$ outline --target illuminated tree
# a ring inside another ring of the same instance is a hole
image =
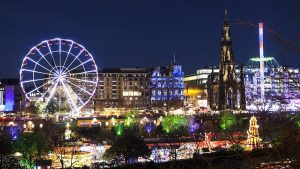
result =
[[[40,110],[39,106],[36,102],[32,101],[33,102],[30,102],[28,106],[24,109],[25,113],[28,114],[36,115],[40,114],[41,111]]]
[[[134,126],[135,125],[137,121],[136,120],[135,113],[133,112],[127,112],[125,119],[124,124],[126,127]]]
[[[70,106],[69,105],[66,101],[64,101],[60,103],[59,104],[59,100],[58,95],[57,97],[51,98],[46,107],[45,106],[45,111],[50,114],[55,114],[53,113],[59,112],[63,113],[70,112],[71,110]]]
[[[51,143],[44,133],[40,132],[33,132],[35,133],[28,134],[24,134],[20,135],[19,139],[16,140],[13,144],[13,148],[14,152],[18,152],[22,154],[21,155],[20,159],[21,165],[25,166],[28,169],[32,169],[34,165],[34,161],[38,159],[40,159],[45,155],[47,155],[49,151],[53,148]]]
[[[163,116],[162,125],[163,129],[166,133],[175,132],[173,131],[178,131],[179,129],[183,129],[188,127],[188,120],[186,116],[178,115],[168,115],[164,117]]]
[[[124,133],[124,128],[123,124],[117,124],[114,126],[114,130],[117,137],[118,135],[118,137],[123,135]]]
[[[222,112],[220,119],[220,124],[219,124],[222,129],[229,129],[236,124],[236,117],[234,116],[232,112],[228,111],[227,111],[223,113]]]
[[[45,108],[45,111],[50,114],[53,114],[59,110],[57,101],[55,101],[52,97],[49,102]]]

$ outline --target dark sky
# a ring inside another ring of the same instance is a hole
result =
[[[22,0],[18,1],[12,0],[0,0],[0,78],[7,77],[17,77],[21,61],[29,49],[43,40],[58,37],[71,39],[85,46],[95,57],[98,67],[136,67],[163,65],[170,63],[173,53],[176,53],[177,62],[183,65],[184,71],[189,74],[206,65],[217,65],[219,60],[219,49],[224,13],[224,9],[228,9],[229,20],[231,24],[231,32],[236,63],[246,63],[249,58],[258,55],[258,43],[257,30],[237,23],[238,19],[251,23],[256,24],[260,21],[264,21],[265,27],[270,28],[295,41],[300,39],[300,0],[294,0],[192,0],[69,0]],[[275,56],[280,64],[300,66],[300,54],[284,51],[274,38],[273,34],[265,31],[265,56]]]

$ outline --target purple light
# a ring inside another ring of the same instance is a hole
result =
[[[155,126],[153,122],[149,122],[151,123],[147,123],[144,128],[146,132],[150,133],[151,132],[155,129]]]
[[[194,117],[191,117],[189,120],[188,131],[191,133],[193,133],[199,129],[199,127],[200,127],[198,123],[196,123]]]

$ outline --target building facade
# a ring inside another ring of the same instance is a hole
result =
[[[148,107],[150,103],[150,87],[149,89],[151,70],[153,69],[147,68],[121,68],[117,69],[105,69],[99,70],[98,77],[99,75],[99,80],[97,90],[93,100],[96,108],[113,107],[119,108],[120,107],[129,107],[133,108],[142,107]]]
[[[150,88],[151,90],[151,105],[154,107],[160,107],[165,106],[165,109],[182,107],[183,106],[184,96],[184,73],[182,69],[182,66],[175,63],[175,60],[174,63],[169,66],[165,67],[158,67],[153,70],[151,76]]]
[[[92,111],[100,113],[106,108],[125,108],[129,109],[136,108],[143,108],[160,107],[164,106],[167,108],[177,108],[183,105],[184,96],[183,92],[184,88],[184,80],[183,82],[184,74],[181,65],[175,64],[171,64],[171,65],[152,68],[128,68],[102,69],[98,70],[98,82],[95,94],[89,103],[84,106],[84,110],[92,112]],[[82,80],[75,80],[71,82],[73,93],[75,93],[82,98],[85,98],[85,92],[79,92],[82,90],[74,86],[81,86]],[[79,74],[73,71],[70,76],[75,78],[73,79],[81,79],[90,81],[94,81],[94,77],[88,75]],[[85,91],[91,92],[93,86],[84,86]],[[49,85],[45,85],[43,90],[47,91]]]
[[[208,106],[208,94],[207,90],[208,82],[208,77],[213,73],[214,73],[218,74],[219,70],[217,67],[206,67],[196,71],[196,74],[184,76],[185,89],[184,92],[186,105],[191,105],[197,107],[207,108]]]
[[[0,84],[0,112],[14,112],[19,111],[23,109],[25,105],[25,98],[21,89],[20,84],[18,79],[1,79]]]
[[[294,111],[299,110],[300,98],[300,87],[299,83],[300,77],[299,68],[280,66],[278,62],[272,57],[265,57],[264,60],[264,86],[260,82],[261,77],[260,76],[259,58],[251,58],[245,68],[245,80],[246,90],[247,110],[253,110],[260,109],[260,111],[280,111],[278,110],[287,111]],[[260,105],[256,101],[261,99],[261,88],[264,87],[264,92],[265,97],[264,102],[265,106],[260,108]]]

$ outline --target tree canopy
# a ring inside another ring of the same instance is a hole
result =
[[[220,123],[219,123],[221,128],[224,129],[228,129],[235,125],[237,121],[235,116],[234,116],[232,112],[226,111],[228,112],[223,112],[225,113],[221,114],[220,119]]]
[[[170,115],[163,117],[162,124],[163,129],[166,133],[173,132],[180,129],[185,128],[188,126],[188,120],[186,116],[178,115]]]
[[[122,136],[117,138],[115,142],[112,145],[105,153],[103,157],[108,160],[118,159],[119,160],[124,160],[127,165],[131,160],[136,160],[138,157],[149,158],[149,157],[151,153],[150,149],[145,144],[144,140],[136,136],[131,133],[127,133]]]
[[[40,109],[36,102],[32,102],[34,101],[30,102],[28,106],[24,109],[25,113],[28,114],[38,115],[40,113]]]
[[[22,154],[21,157],[21,164],[25,166],[27,167],[25,168],[32,168],[35,160],[42,158],[42,156],[47,154],[52,148],[52,147],[49,140],[46,136],[45,133],[39,132],[35,132],[28,134],[28,133],[20,135],[20,136],[13,144],[13,148],[14,152],[18,152]]]

